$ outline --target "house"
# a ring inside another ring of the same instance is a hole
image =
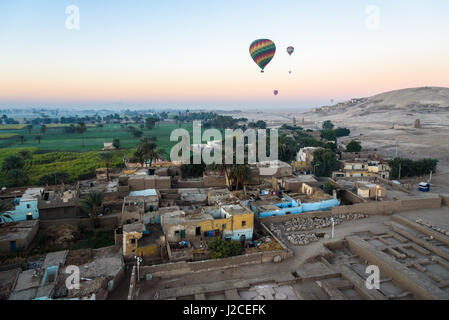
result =
[[[389,179],[389,174],[390,168],[387,162],[383,161],[363,159],[356,159],[354,160],[345,160],[341,161],[342,165],[342,169],[338,171],[334,171],[332,174],[333,179],[337,178],[354,177],[376,177],[384,179]]]
[[[145,189],[147,190],[135,191],[130,192],[129,196],[124,198],[122,207],[121,224],[129,224],[135,222],[141,222],[145,224],[154,223],[159,223],[158,218],[157,212],[159,208],[160,193],[154,189]]]
[[[379,185],[371,183],[369,183],[361,181],[357,181],[354,185],[357,189],[357,195],[360,197],[367,199],[377,199],[385,197],[386,193],[386,189]]]
[[[15,206],[14,210],[7,211],[6,214],[10,215],[13,220],[14,221],[35,220],[39,218],[38,200],[41,196],[44,189],[42,188],[29,188],[25,190],[22,196],[14,199],[13,202]],[[1,221],[0,219],[0,223],[4,223],[8,221]]]
[[[26,221],[22,221],[2,224],[0,227],[0,252],[13,252],[19,249],[26,249],[32,241],[38,232],[39,224],[39,220],[34,220]]]
[[[304,147],[299,150],[296,156],[296,160],[295,164],[294,164],[297,170],[313,170],[312,166],[313,158],[313,152],[319,149],[323,149],[320,147]]]
[[[116,148],[114,147],[112,142],[104,142],[104,146],[102,150],[106,151],[111,150],[115,150]]]
[[[259,174],[262,178],[265,177],[274,177],[278,178],[290,176],[292,175],[292,166],[282,161],[278,160],[273,160],[275,161],[262,161],[257,163],[257,167],[259,170]]]
[[[226,204],[237,203],[240,201],[227,189],[220,189],[216,190],[210,190],[207,195],[208,203],[208,205],[217,205]]]
[[[253,236],[254,220],[254,213],[247,208],[239,204],[232,204],[219,207],[205,207],[199,212],[193,214],[189,214],[173,216],[165,216],[161,217],[161,222],[167,241],[176,242],[198,238],[207,237],[220,236],[226,239],[239,240],[244,239],[251,240]]]
[[[83,217],[87,217],[87,213],[82,212],[78,207],[80,193],[79,188],[79,182],[74,189],[64,185],[52,188],[53,187],[47,187],[42,193],[38,201],[39,219],[44,220],[71,219]]]
[[[123,239],[122,243],[123,249],[123,255],[128,258],[131,258],[135,256],[144,257],[153,257],[160,256],[165,244],[165,238],[161,226],[158,224],[147,226],[140,222],[136,222],[131,224],[127,224],[123,226]]]
[[[8,295],[8,300],[102,300],[107,298],[109,292],[115,289],[125,270],[125,266],[122,255],[119,248],[115,246],[92,250],[82,250],[70,251],[66,250],[48,253],[43,261],[38,261],[28,267],[28,269],[21,271],[16,276],[15,282]],[[79,287],[67,287],[67,281],[69,276],[75,276],[79,275]]]

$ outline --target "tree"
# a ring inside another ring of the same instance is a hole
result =
[[[437,167],[438,161],[439,160],[435,159],[427,158],[415,161],[410,159],[402,158],[395,158],[389,162],[390,168],[390,177],[394,179],[405,177],[409,177],[420,176],[430,174],[431,170],[434,173]]]
[[[228,257],[240,255],[242,250],[241,245],[239,241],[228,241],[217,238],[214,239],[214,240],[209,243],[208,244],[208,248],[210,249],[212,258],[215,259],[227,258]]]
[[[103,206],[104,194],[101,192],[97,191],[93,191],[88,194],[87,198],[81,200],[80,205],[81,210],[88,214],[91,219],[94,228],[98,227],[98,215],[102,212]]]
[[[7,172],[4,179],[6,187],[20,187],[25,186],[29,184],[29,178],[27,175],[23,170],[19,169],[14,169]]]
[[[236,183],[236,189],[238,190],[241,185],[243,189],[245,189],[245,185],[250,181],[251,177],[251,169],[249,165],[245,164],[237,164],[233,166],[231,170],[231,176],[235,179]]]
[[[132,133],[134,137],[138,138],[142,137],[143,133],[142,131],[138,130],[133,130],[133,133]]]
[[[361,143],[359,141],[353,140],[346,146],[346,151],[349,152],[360,152],[362,150]]]
[[[336,136],[336,132],[334,130],[330,129],[325,129],[321,131],[320,136],[323,139],[325,139],[329,141],[335,141],[337,137]]]
[[[133,162],[136,161],[141,164],[142,168],[144,166],[145,160],[145,154],[143,150],[139,149],[138,149],[134,152],[133,157]]]
[[[43,137],[40,135],[38,135],[37,134],[36,139],[38,142],[38,144],[40,144]]]
[[[107,179],[108,183],[109,181],[109,164],[113,157],[111,152],[107,152],[107,151],[105,152],[101,152],[100,155],[100,159],[102,159],[105,163]]]
[[[46,125],[41,125],[40,130],[41,133],[45,135],[47,129]]]
[[[84,136],[85,131],[86,133],[87,128],[84,122],[79,122],[77,126],[76,125],[76,129],[77,133],[81,135],[82,137],[82,146],[85,147]]]
[[[324,122],[322,126],[323,129],[332,129],[334,128],[334,124],[329,120],[328,120],[324,121]]]
[[[296,140],[284,134],[279,137],[279,159],[282,161],[286,162],[290,162],[294,160],[296,156],[298,150],[297,149],[297,145]]]
[[[120,141],[117,137],[115,140],[114,138],[112,145],[113,143],[114,148],[119,149],[120,147]]]
[[[145,119],[145,127],[149,130],[151,131],[155,125],[158,120],[158,118],[150,117]]]
[[[28,124],[26,127],[26,128],[28,131],[29,135],[31,135],[31,132],[33,128],[33,125],[32,124]]]
[[[0,200],[0,222],[4,222],[7,220],[14,221],[14,220],[11,215],[7,213],[8,211],[12,209],[12,206],[8,203],[6,201]]]
[[[266,129],[267,127],[267,126],[266,122],[262,120],[258,120],[257,122],[252,122],[248,123],[248,127],[250,128],[259,129]]]
[[[26,140],[25,136],[21,135],[20,135],[17,137],[21,144],[23,144]]]
[[[333,195],[333,191],[339,189],[336,186],[329,181],[327,181],[323,186],[323,191],[328,194],[331,195]]]
[[[7,157],[3,160],[2,169],[4,172],[8,172],[15,169],[21,169],[23,168],[25,163],[24,162],[23,158],[18,156],[12,155]]]
[[[312,166],[314,167],[315,175],[321,177],[329,177],[333,171],[337,169],[337,161],[336,154],[332,151],[328,149],[318,149],[313,152],[313,157]]]
[[[337,139],[338,137],[349,136],[350,134],[350,130],[346,128],[338,128],[336,129],[335,130],[336,135]]]
[[[27,160],[31,159],[32,157],[31,152],[28,150],[22,150],[18,152],[20,153],[19,154],[22,159]]]
[[[39,180],[38,184],[41,185],[53,185],[70,182],[70,176],[67,172],[63,171],[52,173],[40,177]]]
[[[162,156],[162,151],[158,148],[155,137],[145,137],[140,140],[140,141],[137,147],[137,149],[141,151],[146,162],[148,160],[150,161],[150,165],[152,165],[153,161],[154,160]]]

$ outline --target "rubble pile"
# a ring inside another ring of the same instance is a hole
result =
[[[292,234],[287,236],[287,239],[294,245],[306,245],[312,242],[315,242],[319,240],[319,239],[315,234],[311,233],[307,234]]]
[[[431,229],[436,231],[447,236],[449,236],[449,231],[443,228],[441,228],[421,219],[417,219],[416,222],[417,223],[426,226]]]
[[[286,221],[284,224],[284,228],[286,232],[290,232],[319,229],[330,227],[332,226],[332,222],[331,217],[325,217],[321,218],[317,217],[311,218],[298,218],[300,217]],[[340,225],[343,221],[363,219],[369,216],[365,214],[341,214],[339,215],[333,216],[334,221],[335,225]]]

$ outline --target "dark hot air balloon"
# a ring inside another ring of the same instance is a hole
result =
[[[275,96],[277,96],[279,92],[278,90],[274,90],[273,92]]]
[[[293,48],[295,47],[289,46],[287,49],[287,53],[291,56],[295,49]]]
[[[261,68],[261,72],[264,72],[264,69],[273,58],[275,54],[276,50],[276,46],[275,46],[274,42],[268,39],[259,39],[252,42],[249,49],[250,54],[255,63]]]

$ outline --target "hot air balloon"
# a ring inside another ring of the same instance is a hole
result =
[[[293,48],[295,47],[290,46],[288,47],[287,48],[287,53],[291,56],[295,49]],[[289,73],[291,74],[292,72],[290,69]]]
[[[275,54],[276,50],[276,46],[275,46],[274,42],[268,39],[259,39],[252,42],[249,49],[250,54],[255,63],[261,68],[261,72],[264,72],[264,69],[273,58]]]
[[[274,90],[273,92],[275,96],[277,96],[279,92],[278,90]]]

